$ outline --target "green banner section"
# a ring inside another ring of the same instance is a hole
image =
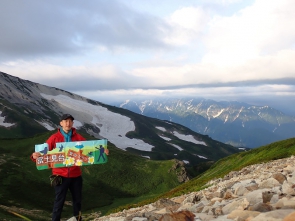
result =
[[[39,152],[43,155],[36,159],[36,165],[38,170],[42,170],[45,169],[62,167],[81,166],[106,163],[108,161],[107,156],[105,153],[105,149],[107,149],[107,139],[101,140],[80,141],[76,142],[66,142],[56,143],[56,148],[50,151],[47,143],[35,145],[35,152]]]

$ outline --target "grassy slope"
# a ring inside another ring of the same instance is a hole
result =
[[[21,108],[16,105],[14,105],[9,102],[5,100],[1,99],[1,95],[0,98],[0,111],[3,111],[2,112],[1,116],[5,116],[5,123],[13,123],[18,122],[17,124],[13,126],[8,129],[4,127],[0,127],[0,138],[22,138],[32,136],[38,133],[46,132],[47,130],[42,126],[38,123],[31,119],[35,119],[34,114],[30,112],[32,111],[27,111],[28,114],[24,113],[25,110],[26,112],[26,107],[21,107]]]
[[[170,196],[179,195],[185,192],[189,192],[198,190],[203,186],[209,181],[215,178],[223,177],[227,174],[232,171],[237,171],[249,165],[257,164],[267,162],[273,160],[289,157],[295,154],[295,137],[290,139],[284,140],[266,145],[259,148],[253,149],[251,151],[234,154],[218,161],[208,170],[201,175],[193,179],[189,182],[184,184],[165,194],[165,195]]]
[[[213,179],[223,177],[227,174],[232,171],[237,171],[249,165],[267,162],[273,160],[289,157],[295,154],[295,138],[289,139],[273,143],[259,148],[253,149],[251,151],[233,154],[218,161],[209,169],[202,174],[187,182],[163,194],[151,199],[145,200],[133,206],[139,206],[147,204],[155,201],[161,198],[168,198],[172,197],[177,196],[191,192],[198,191],[204,188],[207,182]],[[129,207],[121,207],[111,212],[114,212],[124,209]]]
[[[173,166],[173,161],[153,161],[142,158],[116,148],[111,144],[108,145],[111,153],[108,164],[83,167],[84,179],[84,199],[83,210],[84,214],[98,211],[102,211],[105,214],[132,207],[146,204],[164,197],[171,197],[202,189],[208,181],[215,178],[222,177],[231,171],[238,170],[248,165],[265,162],[290,156],[295,153],[295,138],[281,141],[246,152],[238,153],[222,159],[215,163],[211,168],[201,175],[182,185],[178,185],[175,173],[168,173],[168,170]],[[53,191],[49,184],[48,177],[51,171],[47,170],[38,171],[35,167],[34,163],[30,162],[29,156],[33,152],[35,144],[43,143],[51,133],[47,133],[26,139],[0,139],[0,162],[1,166],[0,175],[1,184],[0,193],[0,200],[1,204],[9,207],[14,206],[28,210],[37,209],[42,211],[36,213],[48,218],[52,209],[53,197]],[[16,218],[12,219],[12,215],[0,208],[0,216],[12,220],[23,220],[20,218]],[[70,216],[71,210],[71,206],[65,206],[63,215]],[[36,217],[24,213],[20,213],[35,220]],[[39,216],[38,220],[42,220]]]
[[[83,197],[83,214],[92,212],[101,211],[105,214],[112,209],[125,204],[136,203],[144,199],[154,197],[179,185],[176,174],[168,171],[174,164],[174,160],[164,161],[152,161],[129,153],[115,147],[109,142],[110,155],[107,164],[88,166],[82,167],[84,180]],[[10,220],[22,220],[6,212],[1,205],[9,207],[15,206],[19,208],[24,208],[28,210],[37,209],[42,211],[34,214],[42,214],[45,220],[49,217],[52,207],[54,195],[53,190],[50,186],[48,177],[51,173],[50,170],[44,170],[38,171],[35,165],[29,158],[34,149],[34,145],[42,143],[48,138],[51,133],[45,133],[31,138],[23,139],[0,139],[0,162],[1,166],[0,173],[1,186],[0,191],[0,217],[6,218]],[[70,217],[71,211],[71,206],[65,206],[63,215]],[[32,215],[20,212],[19,213],[35,220],[37,219]],[[92,137],[86,137],[91,141]],[[68,200],[70,200],[70,194],[68,194]],[[42,220],[39,216],[38,220]]]

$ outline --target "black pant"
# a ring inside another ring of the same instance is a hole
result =
[[[66,197],[68,189],[70,190],[72,196],[73,214],[74,216],[78,217],[80,213],[81,209],[82,193],[82,185],[83,183],[82,176],[77,177],[73,178],[62,177],[62,184],[54,187],[55,189],[55,198],[52,217],[52,221],[60,221],[63,207]]]

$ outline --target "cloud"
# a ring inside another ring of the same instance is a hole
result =
[[[167,34],[164,39],[165,42],[178,46],[185,45],[190,43],[194,40],[201,37],[201,35],[204,31],[206,25],[210,18],[208,12],[201,7],[184,7],[174,12],[166,19],[168,24],[172,27],[170,31],[172,33]]]
[[[294,2],[286,0],[278,1],[257,0],[254,4],[240,10],[230,17],[216,15],[209,24],[209,32],[204,42],[208,51],[203,58],[203,62],[208,63],[212,63],[221,66],[226,66],[239,65],[251,60],[267,55],[271,55],[279,51],[292,48],[294,49],[295,37],[295,29],[293,23],[295,19],[295,16],[291,9]]]
[[[24,61],[18,61],[16,62],[7,62],[1,69],[5,69],[5,73],[20,77],[24,79],[49,86],[60,88],[65,90],[74,91],[109,90],[114,90],[119,89],[147,87],[149,79],[142,80],[140,77],[133,76],[113,65],[107,64],[98,64],[90,66],[71,66],[65,67],[39,61],[34,61],[33,63]]]
[[[235,99],[268,96],[278,100],[282,97],[293,96],[294,92],[295,67],[294,63],[295,55],[295,15],[292,10],[294,4],[292,0],[271,1],[263,0],[250,1],[230,0],[217,1],[215,0],[197,1],[190,0],[183,2],[175,0],[151,1],[119,0],[109,1],[100,0],[94,1],[82,1],[74,0],[41,2],[36,0],[18,1],[0,1],[0,8],[4,9],[0,15],[1,36],[0,41],[0,70],[6,73],[39,83],[95,97],[98,93],[106,97],[123,95],[127,96],[148,95],[155,96],[200,95],[218,99],[222,97]]]
[[[207,2],[211,3],[225,5],[237,3],[244,1],[242,0],[204,0],[202,1],[209,3]]]
[[[45,3],[34,0],[29,0],[25,2],[19,0],[17,1],[0,1],[0,7],[4,9],[0,15],[0,23],[2,35],[0,41],[0,46],[1,50],[0,54],[2,58],[14,58],[23,59],[27,57],[38,56],[51,56],[55,55],[70,56],[76,53],[80,54],[85,53],[85,50],[92,50],[96,48],[103,47],[113,50],[117,48],[139,48],[166,47],[166,43],[162,41],[163,30],[169,29],[169,26],[156,17],[146,13],[138,13],[125,4],[118,1],[107,2],[102,0],[81,2],[76,0],[70,1],[52,1]]]

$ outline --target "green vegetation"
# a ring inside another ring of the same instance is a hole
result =
[[[125,204],[136,203],[145,199],[157,196],[179,185],[177,178],[176,171],[169,172],[170,168],[174,165],[174,160],[162,161],[153,161],[116,148],[113,144],[109,143],[110,154],[107,164],[95,165],[82,167],[84,183],[83,194],[83,214],[101,211],[104,214],[117,207]],[[36,214],[39,216],[37,220],[48,220],[51,212],[54,198],[54,193],[49,183],[50,170],[44,170],[38,171],[35,164],[30,160],[30,156],[34,150],[34,145],[45,142],[52,132],[47,133],[24,139],[0,139],[0,161],[1,169],[0,178],[1,182],[0,195],[0,216],[9,220],[21,220],[16,214],[23,215],[29,219],[36,220]],[[63,217],[71,217],[72,207],[67,204],[64,207]],[[26,209],[14,211],[14,216],[10,209],[12,208]],[[88,135],[84,135],[88,140],[95,139]],[[67,200],[71,200],[69,192]],[[33,213],[32,210],[39,210]]]
[[[218,161],[214,164],[206,171],[202,174],[187,182],[165,193],[150,199],[142,201],[138,204],[134,205],[123,206],[112,211],[113,212],[129,208],[133,206],[135,207],[145,205],[155,201],[161,198],[169,198],[177,196],[191,192],[198,191],[205,188],[206,183],[211,180],[224,177],[227,174],[232,171],[237,171],[249,165],[257,164],[288,157],[295,155],[295,138],[291,138],[286,140],[280,141],[245,152],[237,153],[224,158]]]
[[[2,116],[5,116],[5,122],[7,123],[11,123],[16,124],[8,129],[4,127],[0,127],[0,138],[23,138],[27,137],[32,136],[38,133],[43,133],[47,131],[49,131],[34,120],[40,120],[38,118],[34,117],[34,113],[25,107],[19,107],[16,105],[12,104],[5,100],[0,98],[0,111],[2,111]]]
[[[202,174],[188,182],[172,190],[165,194],[165,196],[170,197],[184,193],[196,191],[203,187],[207,182],[213,179],[223,177],[227,174],[232,171],[237,171],[249,165],[257,164],[288,157],[295,155],[295,138],[289,139],[277,142],[248,151],[231,155],[218,161],[208,170]]]
[[[200,168],[207,169],[211,164],[212,166],[203,173],[186,183],[179,185],[177,178],[176,171],[170,171],[174,164],[174,160],[159,161],[155,161],[144,158],[137,155],[117,148],[111,143],[107,144],[110,151],[107,164],[88,166],[82,167],[84,180],[83,209],[84,214],[99,212],[103,215],[130,208],[147,204],[155,201],[161,198],[168,198],[203,189],[208,181],[217,178],[222,177],[231,171],[239,170],[246,166],[253,164],[266,162],[272,160],[288,157],[295,154],[295,138],[281,141],[246,152],[237,153],[221,159],[214,164],[207,162],[200,164]],[[34,145],[42,143],[50,136],[52,132],[49,132],[24,139],[0,139],[0,161],[1,169],[0,178],[1,182],[0,195],[0,216],[9,220],[22,220],[21,216],[34,220],[48,220],[52,209],[54,195],[53,190],[49,184],[49,180],[50,170],[44,170],[38,171],[34,163],[30,160],[30,156],[34,149]],[[72,209],[70,205],[66,204],[64,208],[63,217],[70,217]],[[83,134],[89,140],[94,139],[93,137]],[[67,200],[70,200],[70,193]]]

